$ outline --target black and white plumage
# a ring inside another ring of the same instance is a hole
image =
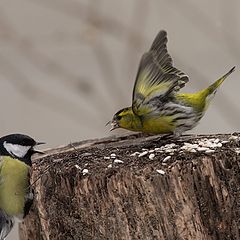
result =
[[[8,234],[9,234],[12,229],[14,225],[14,221],[15,222],[13,217],[8,216],[3,210],[0,210],[0,230],[1,228],[0,235],[0,239],[3,240],[5,239]]]
[[[12,134],[0,138],[0,240],[4,240],[11,230],[13,226],[16,221],[22,221],[24,217],[28,214],[33,201],[33,191],[30,184],[30,169],[32,164],[31,160],[31,156],[35,153],[42,153],[42,152],[35,150],[33,146],[40,144],[30,137],[22,134]]]

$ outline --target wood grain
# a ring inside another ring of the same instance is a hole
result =
[[[230,135],[201,136],[193,137],[189,136],[187,140],[162,140],[158,137],[139,135],[115,137],[82,142],[60,148],[47,151],[45,156],[35,159],[32,180],[35,184],[35,204],[30,215],[21,226],[20,236],[22,240],[63,239],[103,240],[108,239],[124,240],[131,239],[140,239],[144,240],[161,239],[171,240],[175,239],[188,240],[196,239],[209,240],[240,239],[240,162],[237,152],[239,141],[230,141],[215,149],[215,153],[207,154],[203,152],[190,153],[180,149],[184,142],[192,142],[204,138],[216,138],[228,140]],[[170,154],[166,152],[155,152],[154,160],[149,159],[149,154],[142,157],[130,156],[134,151],[143,152],[142,148],[150,150],[174,142],[178,148],[166,163],[162,161]],[[103,159],[113,153],[117,154],[116,158],[122,160],[124,163],[113,163],[113,159]],[[90,173],[83,175],[82,169],[88,169]],[[161,174],[155,170],[161,170],[165,172]]]

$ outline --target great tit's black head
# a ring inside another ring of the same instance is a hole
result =
[[[10,156],[14,158],[16,158],[25,162],[26,164],[31,165],[31,156],[35,153],[41,153],[43,152],[33,149],[37,145],[43,144],[43,142],[37,142],[32,138],[26,135],[20,134],[9,134],[11,135],[7,135],[0,138],[0,155],[3,156]]]

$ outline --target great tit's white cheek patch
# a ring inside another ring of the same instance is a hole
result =
[[[30,150],[31,146],[24,146],[16,144],[8,143],[5,141],[3,144],[4,147],[7,151],[8,152],[13,155],[19,158],[23,158],[27,153]]]

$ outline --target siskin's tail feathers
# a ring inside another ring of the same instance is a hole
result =
[[[206,89],[202,92],[204,92],[203,96],[205,99],[205,105],[204,110],[206,111],[207,107],[208,109],[209,104],[215,95],[216,92],[218,88],[229,75],[235,70],[235,65],[234,67],[219,79],[216,81]]]
[[[208,90],[208,95],[210,95],[216,91],[217,89],[229,75],[233,72],[234,72],[235,68],[235,65],[234,67],[219,79],[207,88]]]
[[[207,88],[204,89],[196,93],[188,94],[189,93],[183,94],[177,94],[176,97],[178,100],[183,102],[192,106],[197,110],[201,112],[202,112],[206,111],[218,88],[222,83],[235,69],[235,67],[233,67],[229,72],[224,75]]]

